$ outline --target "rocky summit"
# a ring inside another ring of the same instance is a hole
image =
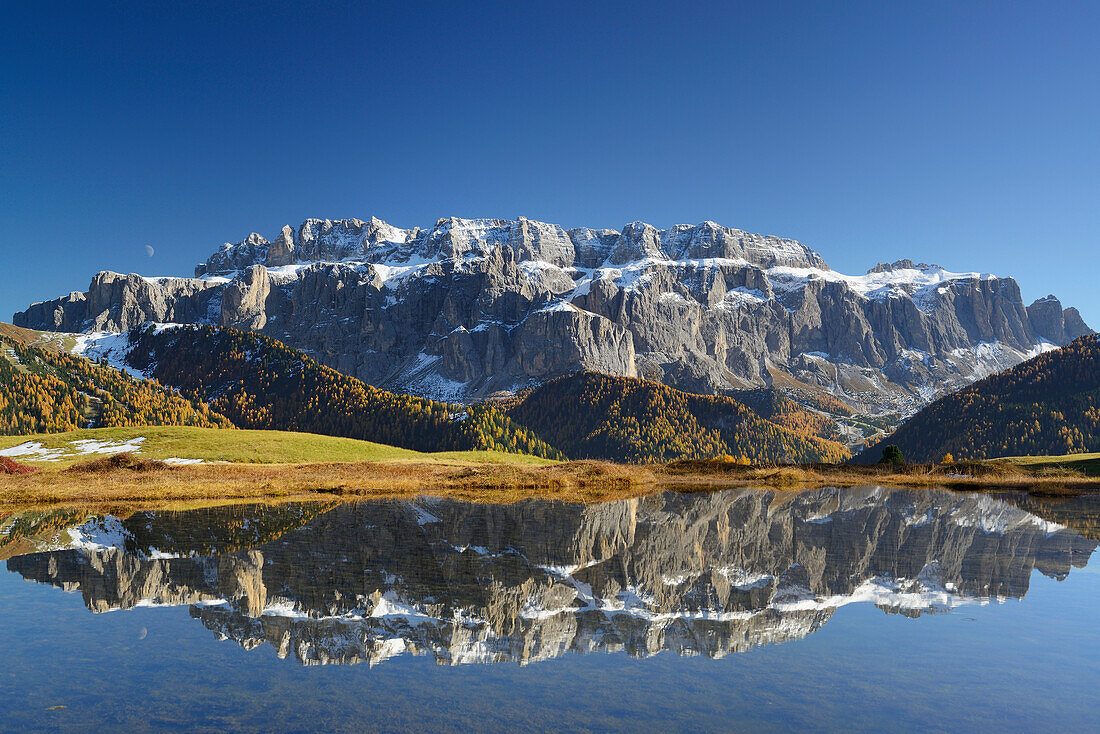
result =
[[[372,385],[444,400],[469,400],[524,388],[581,369],[653,379],[690,392],[711,393],[768,385],[808,387],[828,391],[864,411],[910,413],[937,396],[1091,332],[1075,309],[1064,309],[1053,295],[1025,306],[1016,280],[978,272],[960,273],[906,260],[875,266],[862,276],[834,272],[817,252],[796,241],[723,227],[711,222],[662,229],[636,222],[618,230],[572,229],[525,219],[442,219],[429,229],[400,229],[373,217],[369,220],[308,220],[296,229],[287,226],[271,241],[255,233],[235,245],[227,243],[196,268],[195,277],[147,277],[100,272],[87,290],[35,305],[14,316],[15,325],[53,331],[125,331],[144,322],[209,323],[264,332]]]

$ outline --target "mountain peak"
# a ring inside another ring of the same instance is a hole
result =
[[[196,269],[197,278],[99,277],[86,293],[36,304],[16,316],[16,325],[55,331],[126,330],[145,321],[214,324],[258,330],[310,353],[326,364],[378,386],[448,400],[472,400],[501,391],[522,389],[580,369],[653,379],[679,389],[710,394],[791,380],[833,394],[861,410],[910,414],[940,394],[1010,366],[1089,331],[1077,313],[1050,299],[1025,307],[1016,281],[978,272],[952,273],[934,265],[904,260],[881,264],[862,276],[833,272],[819,253],[795,240],[724,227],[711,221],[660,228],[638,220],[616,230],[563,227],[530,219],[440,219],[432,227],[404,229],[374,217],[362,219],[307,219],[296,229],[287,225],[270,241],[256,234],[218,250]]]
[[[271,241],[254,233],[235,245],[227,243],[196,269],[196,277],[233,274],[255,264],[281,266],[307,262],[378,262],[391,257],[406,263],[412,258],[441,260],[489,255],[497,247],[510,246],[521,260],[548,261],[560,267],[595,267],[604,263],[623,264],[645,259],[666,260],[717,258],[741,260],[764,267],[781,266],[829,269],[821,255],[797,241],[728,228],[708,220],[696,225],[678,224],[663,230],[643,221],[630,222],[619,231],[577,228],[566,231],[562,226],[518,216],[515,220],[441,218],[429,229],[401,229],[373,216],[367,222],[357,219],[307,219],[295,230],[288,225]]]
[[[901,259],[890,263],[879,263],[867,271],[867,274],[884,273],[895,272],[901,270],[917,270],[923,272],[941,271],[945,269],[939,265],[924,263],[915,263],[909,259]]]

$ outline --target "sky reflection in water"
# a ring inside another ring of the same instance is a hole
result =
[[[761,490],[665,495],[586,506],[536,500],[496,506],[432,499],[328,505],[243,506],[183,512],[139,512],[125,518],[33,513],[0,519],[0,550],[11,573],[0,575],[0,601],[7,658],[0,728],[266,729],[535,729],[617,730],[843,728],[877,729],[1097,728],[1100,638],[1094,629],[1100,581],[1091,560],[1100,536],[1100,496],[1043,502],[1019,495],[985,495],[869,488],[784,494]]]

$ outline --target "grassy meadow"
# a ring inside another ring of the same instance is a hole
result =
[[[1100,453],[1083,453],[1059,456],[1040,456],[1006,457],[995,461],[1016,465],[1041,474],[1045,472],[1075,472],[1087,476],[1100,476]]]
[[[1069,494],[1100,488],[1097,477],[1100,454],[1059,457],[1025,457],[981,462],[896,466],[811,465],[747,466],[725,458],[632,466],[598,461],[553,461],[525,455],[480,451],[423,453],[360,440],[293,432],[179,427],[130,427],[82,430],[46,435],[0,437],[0,450],[28,443],[40,444],[35,450],[53,452],[49,462],[33,455],[14,455],[13,460],[34,470],[26,474],[0,474],[0,507],[58,504],[171,503],[202,501],[273,501],[324,497],[348,499],[436,494],[477,501],[507,502],[534,496],[573,501],[598,501],[673,489],[695,491],[744,486],[796,489],[824,486],[883,485],[917,487],[943,487],[966,491],[1013,489]],[[86,453],[89,440],[108,451],[127,451],[113,458],[103,453]],[[175,465],[164,460],[201,460],[199,464]]]
[[[229,430],[173,426],[104,428],[25,436],[0,436],[0,450],[31,442],[41,444],[44,449],[57,449],[66,452],[55,461],[36,460],[33,455],[15,456],[16,461],[48,471],[62,469],[100,455],[80,453],[78,442],[85,441],[120,444],[143,438],[137,453],[144,459],[196,459],[206,463],[262,464],[341,463],[411,461],[415,462],[462,461],[491,463],[544,464],[550,461],[532,456],[481,451],[426,453],[360,440],[315,434],[266,430]]]

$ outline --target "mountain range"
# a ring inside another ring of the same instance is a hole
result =
[[[957,273],[905,260],[875,266],[863,275],[845,275],[830,269],[821,255],[799,242],[705,223],[660,229],[637,221],[619,230],[562,227],[526,219],[442,219],[428,229],[402,229],[375,219],[309,220],[268,240],[257,234],[222,247],[196,268],[194,277],[145,277],[101,271],[86,290],[34,305],[14,316],[15,325],[44,330],[122,332],[146,322],[212,324],[259,331],[306,352],[318,361],[377,387],[445,401],[467,402],[531,387],[580,370],[653,380],[689,392],[706,394],[773,386],[833,395],[862,413],[910,415],[936,397],[1091,332],[1078,313],[1051,296],[1025,306],[1015,279],[976,272]]]
[[[583,372],[556,379],[530,392],[466,406],[380,390],[319,363],[304,353],[263,334],[224,327],[185,325],[166,327],[145,325],[117,335],[81,337],[75,351],[80,355],[148,380],[151,389],[171,388],[231,420],[237,427],[305,432],[354,438],[422,451],[491,449],[551,458],[599,458],[619,461],[646,462],[728,455],[758,462],[835,462],[851,458],[829,418],[769,390],[742,391],[737,398],[686,394],[653,381]]]

